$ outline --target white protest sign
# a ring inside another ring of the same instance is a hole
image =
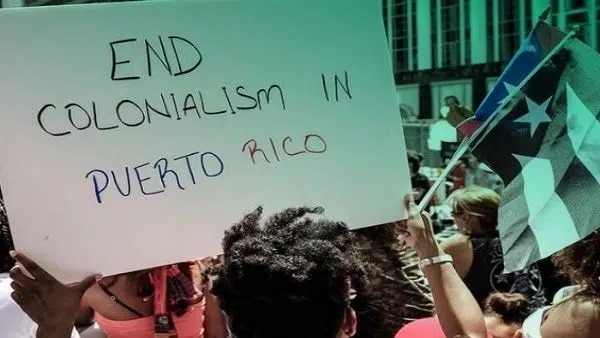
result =
[[[111,274],[218,254],[223,231],[260,204],[268,214],[290,206],[323,206],[325,217],[342,220],[354,228],[388,222],[402,217],[401,200],[410,187],[404,142],[379,2],[359,0],[269,1],[165,1],[5,10],[0,11],[0,178],[16,246],[61,279],[70,281],[92,272]]]

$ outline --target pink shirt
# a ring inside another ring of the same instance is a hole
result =
[[[95,319],[101,329],[108,338],[155,338],[154,322],[155,318],[151,316],[125,321],[118,321],[110,320],[96,313]],[[184,315],[179,317],[174,315],[172,317],[177,333],[178,338],[203,338],[204,328],[204,319],[205,303],[192,306]]]
[[[430,318],[425,318],[414,321],[404,326],[401,330],[396,333],[395,338],[447,338],[444,333],[440,325],[439,321],[437,317],[428,317]],[[488,333],[488,338],[492,338],[491,337]]]

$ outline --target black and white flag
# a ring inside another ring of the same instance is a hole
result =
[[[576,242],[600,228],[600,54],[573,37],[525,85],[512,102],[507,103],[500,121],[489,126],[478,145],[474,146],[473,153],[501,176],[506,186],[499,212],[499,227],[504,255],[506,273],[519,270]]]

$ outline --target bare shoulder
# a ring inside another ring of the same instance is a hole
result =
[[[466,236],[462,234],[456,234],[444,240],[440,243],[441,246],[444,251],[451,251],[456,250],[465,249],[470,247],[469,237]]]
[[[573,337],[588,338],[597,337],[600,330],[600,303],[588,300],[583,300],[578,297],[558,305],[555,309],[549,312],[541,328],[542,336],[550,338],[567,337]]]
[[[107,296],[104,291],[103,292],[98,283],[94,283],[93,285],[86,290],[82,298],[82,306],[94,308],[100,303],[100,304],[105,302]]]

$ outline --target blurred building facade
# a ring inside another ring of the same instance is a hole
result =
[[[600,50],[600,0],[382,0],[382,11],[395,78],[400,113],[405,117],[404,130],[407,147],[425,154],[425,165],[436,166],[440,164],[440,155],[427,147],[431,123],[440,117],[440,110],[444,105],[444,96],[455,95],[467,107],[475,111],[501,72],[535,24],[539,16],[549,5],[553,8],[547,22],[560,29],[567,30],[577,24],[580,28],[578,37],[596,50]]]
[[[456,95],[466,107],[476,107],[494,84],[497,77],[535,24],[540,13],[550,5],[553,9],[547,22],[565,31],[573,25],[580,25],[579,38],[595,49],[600,49],[600,0],[383,0],[382,10],[395,76],[400,108],[423,119],[437,118],[445,96]]]

